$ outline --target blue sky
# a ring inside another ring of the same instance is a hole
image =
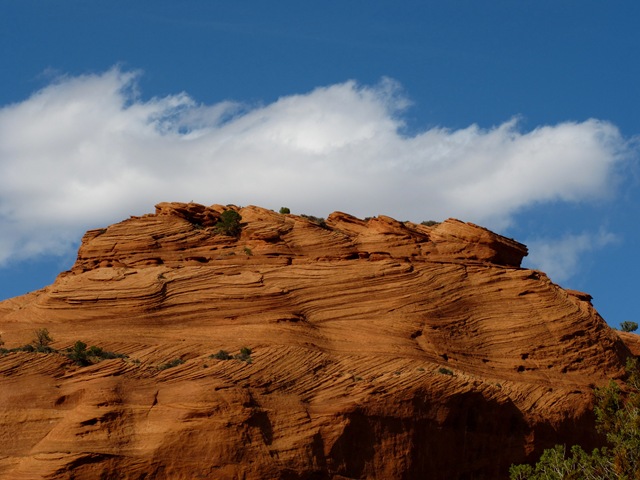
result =
[[[43,287],[71,265],[83,231],[151,211],[158,201],[251,204],[322,216],[339,209],[362,217],[383,214],[414,221],[452,217],[475,222],[528,244],[531,252],[526,265],[546,271],[560,285],[592,293],[596,307],[611,325],[637,318],[635,274],[640,231],[636,221],[640,197],[638,169],[640,86],[640,4],[634,1],[396,1],[181,1],[128,2],[0,0],[0,300]]]

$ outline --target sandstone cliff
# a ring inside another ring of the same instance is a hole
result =
[[[591,411],[593,386],[620,376],[634,339],[628,348],[593,309],[588,295],[561,289],[543,273],[519,267],[527,247],[479,227],[451,219],[433,226],[418,225],[381,216],[364,221],[336,211],[322,224],[300,216],[279,214],[265,209],[162,203],[153,213],[85,234],[74,267],[43,290],[0,303],[0,328],[6,349],[29,343],[35,329],[47,328],[56,341],[51,346],[62,351],[78,340],[129,356],[80,367],[59,353],[11,352],[0,357],[0,478],[337,479],[505,479],[510,464],[535,459],[542,449],[557,443],[597,444]],[[215,225],[229,207],[242,215],[242,233],[237,239],[217,232]],[[235,355],[245,346],[251,350],[249,358],[224,360],[211,357],[222,349]]]

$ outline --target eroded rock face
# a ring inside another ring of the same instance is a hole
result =
[[[321,225],[307,218],[262,209],[163,203],[153,213],[85,234],[75,266],[48,288],[0,303],[0,330],[8,348],[30,342],[35,328],[48,328],[59,350],[78,340],[129,356],[79,368],[61,355],[15,352],[0,357],[1,478],[118,478],[313,479],[506,478],[510,463],[531,460],[554,443],[598,444],[591,412],[593,386],[620,376],[629,349],[592,308],[589,295],[560,289],[541,272],[519,268],[527,247],[477,226],[450,219],[433,227],[401,222],[382,216],[365,221],[336,211]],[[217,233],[215,224],[228,207],[242,215],[243,227],[239,239]],[[237,355],[242,347],[251,348],[251,362],[211,358],[220,349]],[[158,369],[176,358],[184,362],[172,368]]]

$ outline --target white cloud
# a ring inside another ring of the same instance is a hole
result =
[[[597,233],[568,234],[558,239],[538,239],[527,242],[531,252],[523,265],[543,271],[555,282],[564,282],[579,272],[584,263],[584,259],[588,253],[605,247],[618,241],[617,237],[609,232],[601,231]]]
[[[454,216],[495,228],[505,228],[518,210],[536,203],[555,201],[581,201],[608,194],[614,184],[616,167],[625,157],[626,142],[613,124],[597,120],[564,123],[521,132],[514,118],[490,130],[473,126],[454,131],[436,127],[410,136],[403,135],[402,111],[409,105],[395,82],[387,79],[374,86],[362,86],[352,81],[282,98],[271,104],[251,107],[231,102],[200,106],[185,93],[144,101],[136,91],[136,74],[113,69],[103,74],[60,79],[22,102],[0,108],[0,265],[10,257],[23,258],[43,252],[61,252],[88,228],[104,225],[132,215],[151,211],[158,201],[195,201],[206,204],[217,203],[255,204],[276,209],[285,204],[295,211],[323,216],[337,209],[361,216],[384,214],[416,221]]]

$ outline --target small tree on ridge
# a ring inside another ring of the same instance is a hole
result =
[[[241,231],[241,227],[240,223],[242,218],[240,214],[234,210],[225,210],[221,215],[215,227],[218,232],[229,236],[238,237]]]
[[[637,330],[638,328],[638,323],[636,322],[629,321],[625,321],[620,324],[620,329],[625,332],[633,332]]]

